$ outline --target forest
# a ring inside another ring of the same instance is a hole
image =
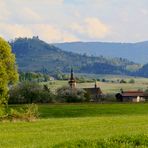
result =
[[[26,72],[40,72],[44,74],[47,74],[54,75],[58,72],[62,72],[65,73],[69,72],[71,67],[73,67],[75,72],[80,73],[105,74],[117,74],[139,76],[148,77],[148,67],[147,65],[143,65],[127,60],[129,59],[124,59],[120,57],[116,58],[112,58],[100,56],[97,57],[93,56],[88,56],[85,54],[82,55],[80,54],[64,51],[56,47],[41,40],[37,37],[32,37],[34,38],[18,38],[10,42],[10,44],[12,48],[13,53],[16,55],[16,59],[18,66],[19,71]]]

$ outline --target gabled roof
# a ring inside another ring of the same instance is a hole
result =
[[[101,90],[98,86],[98,88],[82,88],[85,90],[89,93],[92,94],[100,94],[101,96],[102,92]]]
[[[142,91],[124,91],[121,95],[124,97],[138,97],[136,96],[144,97],[148,96],[148,94]]]

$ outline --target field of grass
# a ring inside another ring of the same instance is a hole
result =
[[[5,148],[11,147],[14,148],[35,148],[58,147],[98,147],[98,145],[102,145],[108,147],[119,147],[119,145],[122,147],[128,146],[134,147],[135,145],[140,147],[143,145],[148,147],[148,104],[57,104],[53,105],[39,105],[40,118],[36,121],[32,122],[0,123],[0,147]]]
[[[105,78],[107,80],[111,81],[115,81],[123,79],[127,82],[128,82],[132,79],[136,80],[135,81],[135,83],[119,83],[103,82],[98,82],[98,85],[102,90],[104,94],[109,93],[116,93],[120,92],[121,87],[124,90],[144,90],[148,89],[148,78],[133,77],[123,76],[125,77],[120,76],[116,76],[102,75],[92,75],[89,77],[94,78],[98,79],[97,78],[101,79]],[[53,92],[58,88],[62,86],[64,86],[68,85],[68,81],[56,80],[52,82],[47,82],[48,86],[50,87]],[[88,83],[77,83],[77,87],[79,88],[83,88],[94,87],[94,83],[90,82]]]

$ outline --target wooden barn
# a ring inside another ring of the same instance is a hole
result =
[[[125,102],[145,102],[146,98],[148,98],[148,93],[146,93],[142,91],[123,91],[120,93],[116,94],[116,98],[118,101]]]

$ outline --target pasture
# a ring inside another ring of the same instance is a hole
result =
[[[134,144],[136,140],[136,145],[140,147],[142,146],[148,146],[148,138],[147,140],[148,132],[148,103],[142,104],[62,104],[48,105],[50,104],[43,105],[39,105],[40,118],[36,121],[32,122],[18,122],[14,123],[8,122],[4,123],[0,123],[0,147],[9,148],[35,148],[58,147],[79,147],[96,147],[102,143],[100,142],[107,143],[105,147],[113,145],[116,146],[122,145],[122,147],[129,146],[133,147],[133,142]],[[110,138],[113,138],[110,143],[106,140]],[[113,140],[116,143],[112,143]],[[11,106],[14,107],[19,107],[17,106]]]
[[[104,75],[88,75],[87,73],[86,79],[93,79],[91,78],[98,79],[98,77],[101,81],[101,79],[105,79],[110,82],[99,82],[98,80],[98,85],[105,94],[109,93],[113,93],[114,94],[120,92],[121,87],[124,90],[144,90],[148,89],[148,78],[135,77],[123,76]],[[47,84],[52,91],[55,92],[56,89],[62,86],[64,86],[68,85],[68,81],[60,80],[56,80],[54,81],[43,83],[41,84]],[[79,88],[83,88],[94,87],[94,82],[86,82],[84,83],[77,83],[77,87]],[[119,83],[116,81],[124,79],[127,83]],[[132,78],[135,82],[136,83],[128,83]],[[84,74],[83,76],[85,76]]]

